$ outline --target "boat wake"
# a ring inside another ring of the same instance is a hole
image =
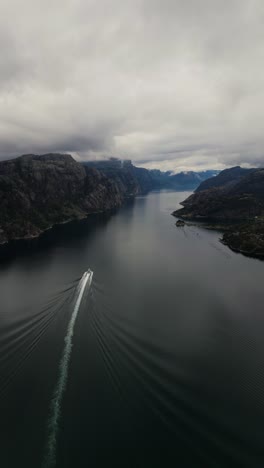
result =
[[[84,273],[79,283],[77,293],[77,297],[73,312],[69,322],[65,339],[65,343],[59,367],[59,375],[51,404],[50,414],[51,414],[48,425],[48,439],[45,460],[44,458],[43,468],[53,468],[56,464],[56,446],[58,429],[61,410],[61,404],[64,392],[67,384],[68,372],[71,354],[74,329],[75,324],[86,287],[90,288],[92,282],[93,274],[92,270],[89,270]]]

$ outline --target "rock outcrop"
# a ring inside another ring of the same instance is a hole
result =
[[[123,201],[123,197],[115,183],[93,168],[86,168],[74,160],[70,155],[56,154],[47,154],[42,156],[34,155],[25,155],[18,158],[6,161],[0,163],[0,244],[15,239],[35,237],[53,225],[84,217],[91,213],[113,209],[121,205]]]
[[[184,221],[179,219],[179,220],[176,221],[176,226],[179,227],[184,227],[185,226],[185,222]]]

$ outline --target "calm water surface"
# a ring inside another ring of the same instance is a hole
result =
[[[83,222],[59,227],[43,236],[41,240],[26,245],[16,257],[2,260],[0,267],[0,468],[38,468],[50,466],[65,468],[138,467],[142,468],[193,467],[243,467],[252,468],[264,466],[264,263],[232,252],[218,242],[219,234],[194,227],[175,228],[175,219],[169,215],[188,194],[163,192],[138,198],[112,216],[97,216]],[[94,271],[92,286],[85,293],[76,320],[66,383],[60,404],[53,464],[47,461],[48,439],[53,429],[51,401],[61,373],[60,362],[65,344],[64,340],[77,297],[80,278],[89,267]]]

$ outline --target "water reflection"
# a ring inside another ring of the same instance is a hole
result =
[[[76,321],[67,388],[63,398],[57,449],[57,464],[58,468],[91,466],[162,467],[166,466],[195,467],[260,467],[264,465],[263,443],[264,329],[263,303],[264,299],[263,282],[264,263],[235,254],[219,243],[219,234],[196,228],[177,229],[170,213],[187,194],[167,193],[154,193],[128,204],[112,216],[96,216],[82,222],[61,226],[49,232],[16,257],[1,264],[0,273],[1,320],[0,325],[1,375],[3,384],[16,364],[20,368],[3,399],[0,395],[1,425],[1,450],[3,466],[35,468],[41,464],[46,436],[45,430],[50,400],[58,375],[58,368],[68,322],[72,313],[71,294],[84,271],[89,267],[95,272],[90,307],[83,303]],[[35,342],[27,360],[22,360]]]

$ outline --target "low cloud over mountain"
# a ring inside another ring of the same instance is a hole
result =
[[[70,152],[81,160],[113,156],[127,157],[142,166],[176,170],[216,168],[239,164],[263,166],[264,76],[263,56],[264,52],[264,4],[262,0],[231,0],[224,2],[217,0],[104,0],[99,2],[92,0],[25,0],[2,0],[0,8],[0,42],[1,46],[0,69],[0,160],[24,153],[57,151]]]

